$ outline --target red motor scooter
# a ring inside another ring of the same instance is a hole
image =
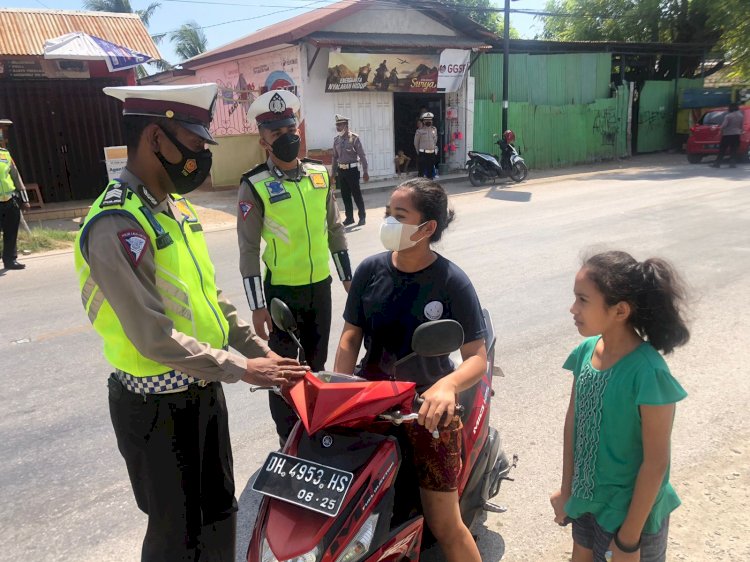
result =
[[[429,542],[423,535],[431,536],[424,524],[414,470],[402,460],[401,446],[393,428],[403,423],[416,423],[415,383],[394,381],[370,381],[354,376],[326,372],[308,373],[299,383],[281,392],[300,418],[281,452],[271,452],[259,471],[251,487],[265,496],[260,505],[247,554],[247,562],[391,562],[416,561]],[[459,410],[463,411],[463,467],[459,485],[460,509],[465,523],[469,528],[483,511],[504,512],[505,508],[489,503],[516,463],[517,457],[510,463],[503,451],[497,431],[489,426],[495,338],[489,314],[484,310],[487,329],[487,372],[478,384],[459,395]],[[441,356],[458,350],[463,343],[463,329],[454,320],[438,320],[420,325],[412,338],[412,353],[396,363],[402,364],[414,356]],[[272,299],[271,314],[275,325],[290,334],[298,345],[294,316],[283,302]]]

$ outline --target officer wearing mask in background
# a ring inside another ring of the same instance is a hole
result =
[[[340,190],[345,209],[345,219],[342,225],[347,226],[354,224],[352,198],[356,204],[359,218],[358,226],[365,226],[366,212],[360,186],[360,165],[362,169],[362,177],[365,182],[369,182],[368,163],[359,136],[349,130],[349,118],[336,114],[335,119],[336,129],[338,133],[333,142],[332,173]]]
[[[438,136],[437,129],[432,125],[434,116],[431,112],[425,112],[420,119],[422,126],[415,132],[414,144],[417,155],[418,176],[432,179],[435,173],[435,169],[437,152],[437,142]]]
[[[315,371],[323,370],[326,362],[331,321],[331,281],[328,252],[332,254],[339,278],[348,292],[352,276],[344,229],[330,185],[327,170],[321,162],[298,158],[301,140],[298,134],[296,114],[300,108],[300,101],[293,93],[283,90],[272,90],[258,97],[249,108],[248,119],[257,121],[260,137],[260,145],[268,153],[268,160],[243,175],[239,190],[237,223],[241,273],[256,333],[269,341],[270,348],[284,357],[297,357],[298,350],[294,342],[286,333],[274,328],[267,306],[274,297],[286,303],[295,315],[306,362]],[[297,419],[296,414],[278,394],[269,393],[270,408],[281,443],[285,442]],[[266,276],[261,276],[260,238],[266,243],[262,258]]]
[[[104,355],[114,369],[108,381],[110,414],[119,449],[125,460],[138,507],[149,516],[141,554],[143,561],[202,560],[234,562],[235,552],[236,502],[226,406],[221,382],[244,382],[257,385],[285,384],[304,375],[304,369],[295,361],[277,356],[237,316],[237,312],[216,287],[214,267],[209,256],[200,221],[192,205],[183,196],[202,184],[211,169],[212,156],[205,143],[216,144],[208,130],[218,89],[215,83],[185,86],[107,87],[103,92],[124,102],[123,130],[128,150],[127,166],[94,202],[75,240],[75,260],[84,307],[94,327],[104,341]],[[228,351],[229,345],[248,358]]]
[[[20,270],[25,268],[25,265],[17,261],[17,239],[21,216],[21,207],[25,210],[29,209],[29,199],[19,172],[0,135],[0,227],[2,228],[3,244],[2,260],[4,269]],[[9,120],[2,119],[0,123],[0,127],[8,126],[13,123]]]

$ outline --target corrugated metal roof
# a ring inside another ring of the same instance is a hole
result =
[[[0,56],[42,56],[44,41],[72,32],[83,32],[151,56],[160,60],[161,55],[141,20],[136,14],[58,10],[0,8]]]
[[[490,48],[489,44],[481,40],[467,37],[455,37],[439,35],[396,34],[378,33],[317,32],[305,37],[306,40],[319,47],[340,46],[353,46],[365,48],[427,48],[440,49],[453,48],[457,49]]]

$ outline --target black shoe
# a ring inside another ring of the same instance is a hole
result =
[[[5,269],[12,270],[20,270],[25,269],[26,265],[21,263],[16,260],[11,261],[13,262],[5,262],[4,267]]]
[[[355,220],[354,222],[353,218],[348,218],[344,220],[342,224],[345,226],[348,226],[354,224]]]
[[[357,226],[364,226],[366,223],[365,218],[360,218],[357,224]]]

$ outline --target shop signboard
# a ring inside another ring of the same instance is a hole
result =
[[[438,91],[438,71],[440,62],[439,55],[434,55],[379,53],[344,53],[331,51],[329,55],[328,70],[325,91],[329,93],[350,92],[370,92],[375,91],[388,92],[433,93]]]
[[[458,49],[444,49],[440,55],[440,59],[438,81],[438,90],[446,92],[456,92],[460,90],[465,75],[469,65],[471,51]]]

